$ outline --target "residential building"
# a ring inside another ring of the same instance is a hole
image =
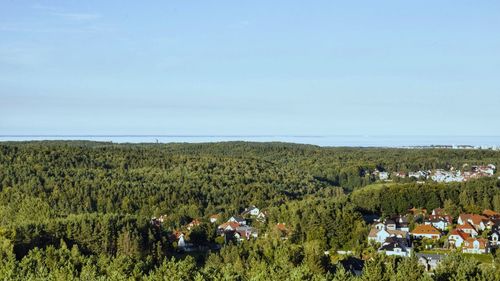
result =
[[[379,247],[378,252],[383,252],[387,255],[395,255],[405,257],[409,257],[411,254],[412,249],[409,246],[407,240],[402,238],[394,237],[388,237],[382,244],[380,248]]]
[[[283,239],[287,239],[288,235],[289,235],[290,231],[286,225],[285,223],[277,223],[276,225],[276,229],[280,232],[282,240]]]
[[[218,230],[219,234],[223,234],[225,232],[232,231],[236,231],[236,229],[241,225],[236,222],[232,221],[228,221],[218,226]]]
[[[491,233],[489,240],[491,246],[496,247],[500,246],[500,231],[493,231],[495,232]]]
[[[220,214],[214,214],[210,216],[209,219],[211,223],[216,223],[220,218]]]
[[[248,240],[251,238],[256,238],[258,237],[258,233],[257,229],[254,228],[246,225],[242,225],[238,227],[237,227],[235,231],[235,237],[240,241],[245,239]]]
[[[193,219],[190,223],[186,225],[186,228],[189,230],[191,230],[195,227],[199,226],[202,223],[197,219]]]
[[[434,216],[431,220],[431,218],[427,219],[424,223],[426,225],[431,225],[438,229],[443,231],[447,229],[449,225],[447,220],[446,219],[442,217],[438,217]]]
[[[384,181],[389,179],[389,173],[387,172],[380,172],[378,175],[380,180],[383,180]]]
[[[246,225],[247,223],[245,219],[243,217],[239,216],[233,216],[227,221],[230,222],[235,222],[239,224]]]
[[[418,238],[422,238],[439,239],[441,236],[441,232],[433,226],[431,225],[420,224],[415,227],[415,228],[411,233],[413,237]]]
[[[460,214],[458,220],[458,224],[463,225],[467,222],[471,224],[475,229],[479,231],[483,231],[486,227],[487,226],[488,218],[484,216],[475,214]]]
[[[462,248],[462,252],[464,253],[481,254],[485,254],[489,252],[489,245],[488,240],[487,240],[483,238],[471,238],[473,237],[466,239]]]
[[[260,211],[261,210],[254,205],[253,205],[248,208],[245,209],[245,211],[243,211],[241,215],[244,216],[250,215],[251,216],[255,217],[259,215]]]
[[[461,247],[461,246],[464,242],[466,240],[471,237],[470,234],[464,232],[458,229],[453,229],[455,230],[450,231],[450,236],[449,234],[448,240],[450,244],[457,248]]]
[[[408,240],[408,232],[404,231],[397,230],[383,229],[372,228],[368,236],[368,240],[380,243],[384,243],[387,238],[392,237],[402,238],[403,239]]]
[[[466,233],[470,235],[472,237],[476,237],[478,234],[478,232],[470,223],[466,222],[462,225],[460,225],[460,224],[456,226],[456,229]]]
[[[482,216],[488,217],[486,218],[493,219],[500,218],[500,213],[497,212],[489,209],[485,209],[482,214],[484,215]]]
[[[419,263],[425,267],[426,271],[431,271],[435,270],[444,258],[444,255],[436,254],[426,254],[418,253],[415,255],[417,258]]]

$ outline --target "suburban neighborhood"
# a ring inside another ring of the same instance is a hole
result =
[[[474,165],[469,167],[469,165],[464,165],[461,170],[450,167],[448,170],[442,169],[411,171],[407,172],[399,171],[394,172],[375,170],[370,174],[381,181],[389,181],[396,179],[412,178],[419,181],[428,180],[445,183],[452,182],[463,182],[484,177],[490,177],[494,176],[496,170],[496,166],[492,164],[486,165]]]
[[[436,208],[429,212],[425,209],[417,208],[412,208],[405,214],[374,220],[370,227],[368,235],[368,244],[374,246],[377,252],[392,256],[408,257],[415,255],[420,263],[428,270],[432,270],[436,268],[446,255],[457,252],[464,254],[483,255],[489,254],[491,250],[500,246],[500,213],[487,209],[480,214],[461,213],[458,217],[454,218],[442,208]],[[212,214],[205,221],[215,226],[217,235],[217,245],[196,245],[191,237],[192,233],[202,224],[202,219],[194,219],[182,227],[173,231],[170,237],[171,242],[175,244],[178,251],[186,252],[216,250],[229,243],[241,243],[245,241],[267,237],[269,233],[262,233],[264,224],[267,218],[266,212],[253,205],[238,214],[231,216],[226,220],[221,222],[222,214]],[[275,223],[273,227],[279,234],[282,240],[286,240],[292,231],[287,226],[285,222]],[[151,224],[160,227],[166,216],[151,219]],[[351,251],[338,251],[338,254],[348,255]],[[325,251],[325,255],[331,255],[330,251]]]
[[[499,247],[500,227],[500,213],[488,209],[479,214],[470,214],[462,213],[455,220],[445,210],[438,208],[427,214],[427,210],[412,208],[406,215],[374,221],[368,236],[368,241],[378,248],[378,252],[390,255],[409,257],[415,252],[421,264],[430,270],[436,267],[445,255],[455,252],[478,255],[490,253],[492,249]]]

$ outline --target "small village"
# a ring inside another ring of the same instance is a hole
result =
[[[376,170],[372,172],[372,175],[379,180],[389,182],[397,178],[403,179],[406,178],[412,178],[418,181],[430,180],[441,183],[458,182],[463,182],[484,177],[490,177],[494,176],[496,170],[496,166],[492,164],[490,164],[483,166],[475,165],[466,170],[458,170],[451,166],[449,170],[442,169],[413,171],[409,172],[393,172]],[[468,165],[464,165],[464,168],[468,168]]]
[[[395,216],[385,219],[375,219],[371,225],[368,237],[368,244],[378,252],[391,256],[409,257],[414,254],[418,259],[419,263],[425,266],[426,270],[431,271],[436,268],[446,255],[456,252],[475,255],[487,255],[494,249],[500,247],[500,213],[488,209],[479,214],[462,213],[455,219],[443,209],[437,208],[429,212],[425,209],[412,208],[408,210],[407,214]],[[267,237],[268,233],[261,235],[259,228],[266,222],[267,213],[254,206],[249,206],[241,214],[232,216],[221,224],[221,214],[214,214],[208,217],[206,221],[211,224],[216,225],[217,233],[216,244],[209,246],[196,245],[190,238],[191,232],[202,223],[200,219],[194,219],[189,223],[171,233],[169,240],[176,245],[177,252],[191,252],[213,250],[218,250],[224,245],[230,243],[240,243],[261,237]],[[279,234],[282,240],[286,240],[291,231],[285,223],[277,223],[273,227]],[[160,227],[164,217],[152,218],[151,223]],[[349,255],[352,251],[338,251],[337,254]],[[325,251],[325,255],[329,255],[330,251]]]
[[[266,223],[267,215],[265,211],[261,211],[258,207],[252,205],[246,209],[240,214],[232,216],[224,222],[221,223],[222,217],[222,213],[214,214],[209,216],[207,220],[210,224],[216,225],[216,232],[218,237],[214,240],[218,243],[208,246],[195,245],[189,238],[192,231],[202,223],[201,219],[194,219],[189,223],[180,228],[173,231],[169,238],[171,242],[175,244],[178,251],[188,252],[212,250],[218,250],[221,246],[232,242],[239,243],[253,239],[257,239],[260,235],[260,229]],[[277,223],[274,228],[279,234],[282,239],[286,240],[289,230],[285,223]],[[164,221],[166,216],[161,216],[157,218],[153,217],[150,223],[159,227]]]
[[[429,270],[435,269],[439,263],[447,254],[458,251],[464,254],[484,255],[490,253],[493,248],[497,248],[500,244],[500,213],[490,210],[485,210],[480,214],[460,214],[458,218],[454,218],[441,208],[434,209],[428,214],[426,209],[411,208],[406,215],[401,215],[382,220],[376,219],[372,225],[368,238],[369,243],[378,248],[378,252],[396,256],[408,257],[415,253],[421,263]]]

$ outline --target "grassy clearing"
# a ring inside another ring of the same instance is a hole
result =
[[[371,184],[360,188],[353,191],[353,193],[364,191],[369,191],[383,189],[381,188],[393,186],[397,184],[398,183],[390,182],[380,182],[378,183]]]
[[[464,254],[466,253],[462,254],[466,257],[474,258],[475,259],[482,263],[487,263],[491,264],[493,261],[493,256],[490,254]]]
[[[491,264],[493,261],[493,256],[490,254],[479,254],[461,253],[464,257],[471,258],[475,259],[481,263]],[[444,255],[453,253],[454,251],[438,249],[433,249],[435,250],[427,250],[421,251],[418,253],[431,254],[439,254]]]

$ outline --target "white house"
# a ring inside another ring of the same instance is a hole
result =
[[[408,232],[396,230],[382,229],[380,229],[372,228],[368,236],[368,240],[380,243],[384,243],[388,237],[393,237],[405,239],[408,239]]]
[[[378,222],[372,226],[374,227],[374,228],[378,230],[386,229],[385,228],[385,224],[382,222]]]
[[[260,212],[259,208],[257,208],[257,207],[253,205],[251,206],[250,207],[245,209],[245,211],[241,214],[244,216],[249,215],[254,217],[258,216]]]
[[[439,239],[441,236],[441,232],[433,226],[431,225],[420,224],[415,227],[411,234],[416,238],[420,238]]]
[[[246,239],[247,240],[251,238],[251,237],[256,238],[258,237],[258,232],[256,229],[246,225],[242,225],[244,226],[241,226],[236,229],[235,237],[240,240]]]
[[[486,229],[486,223],[489,219],[484,216],[475,214],[460,214],[458,220],[457,219],[458,224],[463,225],[467,223],[470,223],[476,230],[480,230],[482,231]]]
[[[457,224],[456,229],[466,233],[470,235],[471,237],[475,237],[478,235],[478,231],[469,223],[467,222],[462,225],[458,225]]]
[[[430,219],[425,221],[424,224],[429,225],[431,225],[438,229],[443,231],[447,229],[448,227],[448,222],[446,219],[442,218],[433,218],[435,219]]]
[[[453,245],[457,248],[461,246],[466,239],[470,238],[470,236],[469,234],[459,230],[455,229],[451,231],[449,236],[448,239],[449,243]]]
[[[381,247],[378,250],[378,252],[383,252],[387,255],[395,255],[405,257],[407,257],[411,255],[411,247],[409,247],[406,241],[406,239],[403,239],[395,237],[389,237],[383,242]]]
[[[211,223],[215,223],[219,220],[220,216],[220,214],[214,214],[210,216],[209,219]]]
[[[235,222],[241,225],[246,225],[246,220],[243,218],[239,216],[233,216],[227,221],[230,222]]]
[[[444,255],[434,254],[425,254],[420,253],[416,254],[416,256],[418,258],[418,262],[425,267],[426,271],[431,271],[436,269],[444,258],[445,257]]]
[[[495,246],[500,246],[500,233],[497,231],[493,232],[490,236],[490,240],[489,240],[491,245],[497,247]]]
[[[387,172],[379,172],[379,174],[378,175],[380,180],[388,180],[389,178],[389,173]]]
[[[185,248],[186,246],[185,237],[184,239],[184,234],[181,233],[178,238],[178,240],[177,244],[179,248]]]
[[[489,245],[487,240],[482,238],[468,238],[464,243],[462,250],[463,253],[481,254],[485,254],[489,252]]]

